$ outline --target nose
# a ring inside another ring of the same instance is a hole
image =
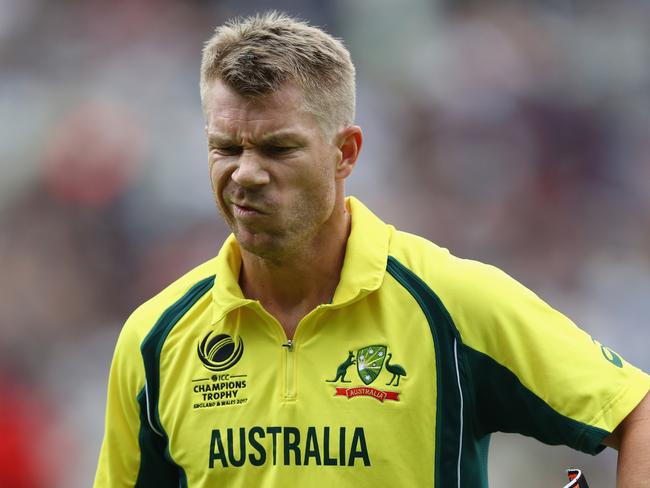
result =
[[[248,188],[262,186],[268,184],[270,181],[270,174],[265,170],[258,157],[250,151],[243,151],[239,159],[237,167],[231,176],[232,180],[242,187]]]

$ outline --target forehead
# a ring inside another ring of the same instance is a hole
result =
[[[277,90],[264,96],[256,97],[249,97],[243,96],[220,81],[216,80],[210,83],[206,91],[204,103],[208,133],[220,133],[240,137],[261,135],[266,132],[290,129],[300,131],[310,131],[318,128],[316,117],[305,109],[303,93],[301,89],[291,84],[286,84]]]

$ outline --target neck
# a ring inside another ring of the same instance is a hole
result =
[[[318,305],[330,302],[338,284],[345,255],[345,250],[350,230],[351,219],[343,204],[312,240],[290,254],[278,259],[266,259],[248,252],[242,248],[242,266],[239,280],[242,291],[247,298],[259,300],[266,310],[270,313],[281,323],[288,337],[292,337],[300,320]]]

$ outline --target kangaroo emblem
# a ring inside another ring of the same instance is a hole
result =
[[[354,354],[351,350],[349,352],[348,358],[342,363],[338,366],[335,379],[331,380],[326,380],[326,382],[335,382],[339,381],[345,383],[349,383],[352,381],[344,379],[349,367],[353,364],[355,364]]]

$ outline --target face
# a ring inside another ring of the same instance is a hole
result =
[[[290,255],[322,237],[331,221],[336,202],[342,202],[342,185],[336,169],[341,159],[341,152],[333,140],[327,139],[314,115],[304,110],[301,89],[289,84],[261,99],[249,99],[241,96],[219,81],[213,81],[207,93],[205,101],[211,182],[218,208],[243,249],[260,257],[272,259]]]

